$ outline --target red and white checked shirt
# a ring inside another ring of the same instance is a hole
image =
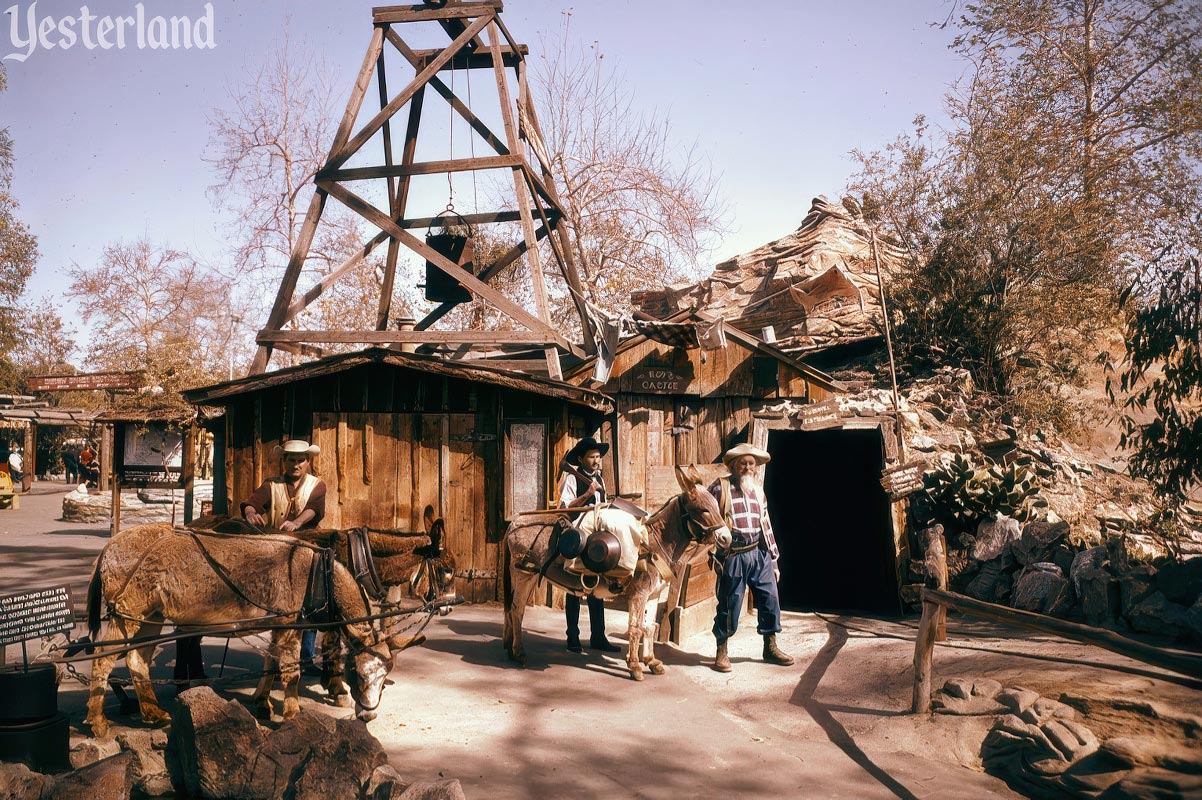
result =
[[[731,529],[735,546],[750,544],[763,536],[769,555],[774,561],[779,559],[780,555],[766,506],[759,491],[744,493],[735,481],[730,481],[730,502],[729,516],[732,522]],[[722,479],[712,482],[709,491],[722,505]]]

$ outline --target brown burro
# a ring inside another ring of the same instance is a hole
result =
[[[174,527],[168,524],[147,524],[121,531],[102,551],[95,564],[88,592],[88,623],[92,641],[103,650],[104,641],[156,637],[165,623],[197,630],[227,628],[236,624],[288,625],[297,621],[304,607],[314,563],[326,551],[286,535],[229,535]],[[371,616],[370,604],[349,569],[329,558],[330,611],[350,645],[347,668],[355,673],[352,690],[359,719],[373,719],[395,654],[423,638],[401,639],[384,635],[369,621],[349,621]],[[277,669],[286,690],[282,714],[286,720],[299,713],[299,630],[274,627],[263,676],[253,696],[261,714],[271,715],[270,692]],[[154,643],[129,651],[126,657],[143,720],[151,725],[169,722],[169,715],[159,706],[147,672],[155,647]],[[94,659],[86,722],[96,737],[106,737],[110,728],[102,707],[108,679],[118,656],[112,654]],[[112,614],[103,638],[99,638],[102,603]]]
[[[645,667],[653,674],[664,674],[665,666],[654,654],[654,619],[657,599],[693,556],[705,548],[729,546],[731,535],[714,498],[706,489],[696,467],[676,468],[676,476],[681,492],[644,521],[619,508],[609,508],[596,512],[596,530],[613,530],[625,526],[634,541],[641,541],[637,566],[630,580],[615,593],[626,600],[629,616],[627,657],[627,669],[634,680],[643,681]],[[510,659],[525,667],[526,659],[522,634],[522,624],[527,603],[538,584],[544,578],[576,594],[584,595],[601,590],[601,582],[592,588],[559,582],[549,567],[555,562],[550,535],[555,522],[511,524],[502,543],[503,589],[505,610],[503,644]],[[522,566],[529,561],[543,566],[534,573]]]

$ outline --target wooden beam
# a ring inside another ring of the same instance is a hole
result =
[[[426,331],[401,331],[383,330],[361,331],[321,330],[289,330],[269,331],[260,331],[256,340],[264,344],[287,343],[355,343],[378,344],[413,343],[457,343],[486,344],[491,346],[511,344],[524,345],[538,345],[555,343],[542,332],[511,330]]]
[[[386,329],[390,313],[399,247],[395,239],[390,238],[386,258],[378,303],[375,329],[380,330]],[[378,96],[381,109],[387,105],[388,97],[385,60],[382,49],[377,60],[377,73]],[[395,220],[404,215],[397,208],[397,191],[394,178],[390,175],[387,179],[387,186],[390,217]],[[385,163],[390,168],[393,164],[393,156],[391,132],[391,120],[386,120],[382,128]],[[420,110],[420,96],[424,93],[419,91],[414,97],[410,105],[411,110],[415,107]],[[413,117],[411,112],[409,124],[413,124]]]
[[[541,320],[550,326],[550,315],[548,299],[538,251],[536,234],[530,205],[532,199],[529,195],[524,175],[527,171],[523,154],[519,164],[514,167],[512,177],[525,240],[528,246],[527,261],[532,281],[537,309]],[[507,142],[511,152],[520,153],[522,147],[514,119],[513,106],[500,49],[500,33],[495,23],[489,23],[487,30],[487,36],[492,56],[500,106]],[[562,372],[557,350],[547,348],[546,355],[549,376],[555,380],[562,380]]]
[[[300,230],[283,277],[272,309],[265,326],[266,330],[277,330],[281,328],[292,299],[304,262],[307,258],[317,224],[322,214],[327,196],[326,192],[319,186],[313,196]],[[259,346],[249,370],[250,375],[261,374],[266,368],[271,356],[271,347]]]
[[[507,155],[501,156],[455,159],[404,164],[320,171],[314,178],[320,181],[347,181],[386,178],[480,170],[520,167],[524,162],[521,156]]]
[[[923,602],[929,602],[970,615],[1056,635],[1072,640],[1096,646],[1160,668],[1202,680],[1202,655],[1157,647],[1133,640],[1112,631],[989,603],[946,591],[924,588],[922,592]]]
[[[281,350],[305,357],[320,358],[325,355],[325,351],[321,348],[314,345],[306,344],[300,344],[281,342],[275,342],[272,346],[276,349]]]
[[[491,54],[483,52],[459,53],[443,66],[442,70],[457,69],[473,69],[486,68],[491,69],[492,65]],[[507,67],[515,66],[529,54],[529,47],[521,44],[517,51],[505,44],[502,48],[502,56]],[[424,68],[441,51],[437,49],[412,50],[416,60],[413,65],[419,69]]]
[[[547,365],[541,353],[537,359],[451,359],[461,363],[484,366],[511,371],[521,371],[543,375],[547,374]]]
[[[352,90],[351,95],[335,135],[328,158],[333,158],[345,145],[355,122],[368,87],[375,64],[382,52],[384,33],[383,28],[374,28],[368,49]]]
[[[491,11],[477,19],[438,56],[414,77],[411,82],[376,115],[327,162],[325,169],[335,169],[342,165],[368,141],[383,124],[388,119],[409,101],[418,90],[429,82],[430,78],[435,76],[443,64],[462,49],[464,45],[486,27],[493,16]],[[382,28],[375,29],[383,36]]]
[[[428,85],[434,88],[475,131],[500,155],[509,155],[510,151],[497,135],[456,96],[446,84],[436,76],[432,76],[429,81]],[[424,68],[419,66],[412,50],[405,43],[394,31],[388,30],[385,35],[398,51],[419,71]]]
[[[500,12],[503,8],[502,0],[481,0],[477,2],[463,3],[448,3],[442,7],[432,7],[430,5],[384,6],[373,8],[373,23],[377,25],[384,23],[404,23],[453,19],[461,19]]]
[[[501,211],[484,213],[458,215],[456,219],[461,218],[466,223],[472,225],[516,222],[520,221],[520,211]],[[405,219],[397,221],[398,226],[406,229],[421,228],[428,228],[444,218],[445,214],[436,216]],[[539,209],[539,211],[552,219],[558,219],[558,212],[553,209]]]
[[[504,270],[525,253],[528,247],[527,243],[524,238],[493,263],[477,274],[480,279],[487,282]],[[426,315],[415,327],[416,330],[424,330],[428,328],[456,307],[459,303],[449,302],[444,302]],[[540,239],[548,235],[548,228],[542,227],[536,233],[536,239]],[[518,212],[507,212],[516,215]]]
[[[571,227],[569,218],[557,192],[551,166],[538,151],[546,151],[545,140],[542,133],[535,106],[528,87],[526,64],[524,60],[518,66],[519,89],[526,100],[524,109],[530,129],[529,133],[535,143],[532,147],[538,157],[547,188],[555,198],[560,216],[553,228],[552,242],[558,241],[559,245],[556,251],[561,272],[570,290],[584,334],[584,349],[591,355],[596,353],[596,332],[588,311],[585,293],[575,261],[569,234]],[[498,25],[507,38],[512,39],[502,22],[498,21]],[[542,203],[536,204],[542,214]],[[552,221],[544,217],[544,223]]]
[[[345,205],[400,241],[419,255],[432,262],[460,282],[467,288],[528,329],[549,334],[555,342],[567,350],[575,350],[548,324],[530,314],[500,292],[447,258],[399,226],[386,215],[340,184],[322,181],[318,185]]]
[[[353,255],[336,268],[318,280],[302,297],[291,304],[288,308],[283,321],[283,325],[294,319],[321,296],[328,288],[349,271],[361,263],[376,247],[391,239],[386,233],[381,232],[367,242]]]

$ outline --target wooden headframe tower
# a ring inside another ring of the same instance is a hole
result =
[[[560,380],[560,352],[581,356],[594,351],[594,333],[573,259],[562,207],[528,84],[527,47],[516,42],[500,18],[501,0],[449,1],[373,8],[373,35],[324,167],[314,177],[316,188],[265,327],[257,334],[258,349],[249,372],[253,375],[265,372],[274,349],[316,355],[320,343],[407,344],[453,347],[447,357],[464,357],[483,350],[502,352],[507,348],[536,355],[528,363]],[[469,227],[499,223],[521,223],[521,240],[490,264],[478,264],[469,272],[410,231],[437,224],[439,217],[409,217],[410,186],[413,176],[496,169],[511,170],[517,207],[459,216]],[[439,330],[432,327],[458,303],[444,301],[409,330],[388,330],[398,256],[403,246],[450,276],[476,299],[483,300],[521,326],[521,331]],[[388,252],[374,331],[284,330],[285,326],[345,274],[361,265],[370,253],[386,243]],[[328,273],[300,297],[295,297],[298,281],[329,198],[343,204],[380,230],[350,258]],[[415,162],[423,104],[430,90],[441,96],[494,152],[490,156]],[[496,134],[438,75],[451,69],[485,69],[494,76],[504,131]],[[538,242],[544,237],[572,296],[584,335],[583,346],[570,342],[552,325]],[[489,283],[525,255],[537,313],[527,311]],[[445,48],[430,50],[412,49],[393,27],[413,23],[437,23],[451,40]],[[385,76],[384,47],[395,48],[414,70],[414,76],[398,93],[390,95]],[[370,180],[386,182],[388,209],[378,208],[347,185]],[[384,163],[363,167],[343,166],[381,133]],[[381,107],[357,132],[353,130],[374,75]],[[393,150],[393,119],[407,111],[400,157]],[[516,79],[516,98],[509,85],[509,69]],[[521,360],[509,360],[505,365],[522,369]]]

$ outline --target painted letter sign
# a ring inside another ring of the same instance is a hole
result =
[[[633,391],[639,393],[664,394],[681,394],[688,393],[688,387],[691,377],[678,373],[673,367],[666,365],[647,365],[633,372],[632,376],[633,386]]]
[[[810,404],[800,407],[796,415],[802,430],[807,431],[812,431],[841,426],[840,415],[837,401],[833,400]]]
[[[883,471],[881,485],[894,501],[924,489],[923,475],[928,465],[924,460],[918,460]]]
[[[0,596],[0,646],[32,639],[46,637],[59,633],[70,633],[74,625],[73,604],[70,588],[64,585]]]

